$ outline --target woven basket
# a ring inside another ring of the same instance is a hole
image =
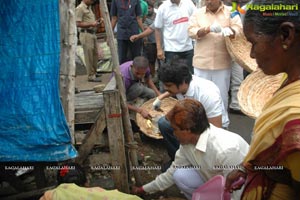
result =
[[[263,108],[266,103],[270,100],[274,93],[278,90],[284,79],[284,74],[282,73],[274,76],[270,76],[266,75],[259,69],[257,71],[253,72],[249,75],[247,77],[241,84],[237,95],[238,99],[242,112],[251,117],[255,119],[260,115]]]
[[[153,98],[144,103],[141,107],[142,108],[147,110],[153,118],[152,118],[150,127],[149,124],[150,122],[145,119],[138,113],[137,112],[136,119],[137,125],[139,126],[141,131],[146,135],[152,138],[157,139],[162,139],[163,137],[160,133],[157,126],[157,120],[162,116],[163,116],[169,112],[174,106],[177,101],[176,99],[172,98],[166,98],[162,100],[161,105],[161,111],[159,111],[152,109],[152,105],[155,99],[156,98]]]
[[[243,68],[247,71],[250,72],[254,71],[257,69],[257,65],[256,60],[251,58],[250,56],[251,46],[252,46],[250,42],[247,41],[243,33],[238,35],[233,39],[228,38],[230,37],[225,37],[225,41],[227,49],[232,59],[237,63]]]

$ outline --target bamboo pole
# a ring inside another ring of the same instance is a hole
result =
[[[75,144],[74,133],[74,121],[75,115],[74,102],[75,94],[74,96],[75,86],[75,54],[77,42],[76,28],[75,17],[75,4],[74,0],[59,0],[60,24],[60,41],[61,45],[60,64],[60,90],[61,100],[64,111],[69,128],[71,132],[72,139],[72,143]]]
[[[134,141],[133,134],[130,121],[125,92],[125,88],[123,83],[122,76],[119,69],[119,62],[117,50],[114,41],[114,36],[113,31],[111,27],[111,24],[106,0],[100,0],[100,4],[99,4],[101,12],[103,16],[105,25],[105,28],[112,57],[113,66],[113,70],[115,75],[117,86],[119,90],[121,100],[122,118],[125,137],[126,142],[129,147],[129,154],[132,166],[138,166],[138,162],[136,148],[134,148]],[[133,170],[134,178],[135,176],[136,185],[140,186],[142,184],[141,182],[140,175],[138,170]]]

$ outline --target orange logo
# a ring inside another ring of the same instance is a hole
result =
[[[232,2],[231,19],[232,18],[236,15],[239,14],[240,15],[241,14],[245,14],[246,12],[246,10],[242,9],[239,4],[236,3],[238,2]]]

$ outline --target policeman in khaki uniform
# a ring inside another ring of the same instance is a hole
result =
[[[92,10],[91,11],[91,6],[94,2],[94,0],[82,0],[82,2],[77,6],[75,11],[76,13],[76,24],[78,28],[79,26],[80,32],[80,38],[79,38],[83,48],[84,54],[85,63],[87,68],[88,77],[88,81],[95,82],[99,82],[101,81],[99,77],[96,77],[97,73],[96,69],[97,69],[98,56],[97,47],[96,27],[102,22],[103,22],[103,19],[97,20],[96,21],[95,16]]]

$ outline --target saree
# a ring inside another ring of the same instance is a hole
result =
[[[300,81],[296,81],[278,90],[269,102],[267,102],[262,111],[262,113],[257,119],[254,126],[254,132],[249,151],[244,160],[243,164],[247,171],[247,177],[244,190],[242,196],[243,200],[283,199],[291,199],[295,192],[292,188],[293,181],[295,174],[292,169],[295,169],[299,162],[300,157]],[[272,195],[280,190],[279,195]],[[289,159],[287,158],[292,155],[294,159]],[[298,162],[294,162],[296,158]],[[285,196],[280,194],[288,194]]]

